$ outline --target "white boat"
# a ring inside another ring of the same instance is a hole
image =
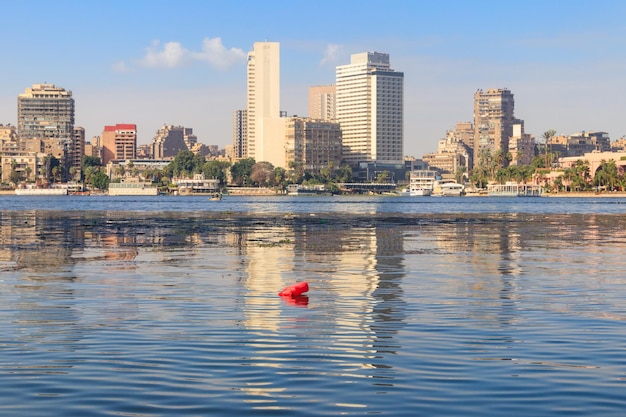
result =
[[[455,182],[445,182],[447,183],[442,183],[439,187],[437,194],[441,196],[455,196],[457,197],[463,195],[464,191],[464,186]]]
[[[426,188],[417,188],[410,191],[410,196],[430,196],[432,193],[432,189]]]
[[[426,170],[416,170],[410,172],[409,193],[410,196],[431,196],[435,183],[437,179],[438,172],[434,171]]]

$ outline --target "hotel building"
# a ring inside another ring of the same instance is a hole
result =
[[[279,134],[284,128],[284,124],[280,120],[280,50],[278,42],[255,42],[253,50],[248,53],[247,72],[247,138],[241,149],[247,150],[243,156],[254,158],[257,162],[266,161],[276,166],[285,167],[284,135]]]
[[[404,74],[391,69],[388,54],[375,52],[352,54],[350,64],[336,67],[336,111],[337,121],[341,124],[343,143],[343,157],[345,162],[353,166],[363,163],[403,164],[403,84]]]

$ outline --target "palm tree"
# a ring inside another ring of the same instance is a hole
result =
[[[605,187],[609,190],[614,190],[616,185],[619,180],[619,176],[617,166],[614,160],[610,160],[608,161],[602,160],[598,169],[595,174],[594,179],[594,185],[601,187]]]
[[[545,148],[546,168],[550,168],[552,160],[551,162],[552,156],[550,151],[549,153],[549,148],[551,145],[551,140],[556,134],[556,130],[552,129],[549,129],[549,130],[543,133],[542,137],[544,138]]]

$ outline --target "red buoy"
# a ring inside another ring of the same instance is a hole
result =
[[[281,296],[297,297],[309,290],[308,283],[304,281],[286,287],[277,295]]]

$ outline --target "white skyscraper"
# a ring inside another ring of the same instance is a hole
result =
[[[256,42],[252,51],[248,53],[247,76],[247,147],[247,157],[254,158],[257,162],[266,161],[270,162],[276,166],[282,166],[280,162],[284,163],[284,148],[283,144],[284,134],[274,134],[274,130],[279,126],[280,116],[280,51],[278,42]]]
[[[351,64],[336,67],[336,117],[341,126],[343,139],[343,156],[345,161],[353,166],[361,162],[371,162],[385,164],[403,164],[403,74],[390,68],[388,53],[368,52],[351,55]]]

